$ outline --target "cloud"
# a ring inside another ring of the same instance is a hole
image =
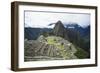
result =
[[[49,24],[54,23],[55,23],[59,20],[63,22],[64,23],[73,22],[78,24],[83,27],[89,25],[90,23],[90,14],[81,14],[67,13],[56,13],[42,12],[25,12],[25,27],[41,28],[53,28],[54,26],[55,25],[49,26],[48,27]]]

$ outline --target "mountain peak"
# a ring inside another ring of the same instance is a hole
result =
[[[60,20],[56,22],[55,25],[56,26],[62,26],[64,29],[64,25],[63,24]]]
[[[55,25],[54,29],[58,30],[62,29],[66,29],[65,28],[62,22],[60,20],[56,22]]]
[[[55,23],[55,27],[53,29],[53,34],[57,36],[59,36],[64,38],[66,33],[66,30],[62,22],[60,21],[58,21]]]
[[[59,20],[59,21],[56,22],[62,24],[62,23],[63,22]]]

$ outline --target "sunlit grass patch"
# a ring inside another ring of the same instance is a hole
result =
[[[47,39],[47,43],[50,44],[55,44],[54,38],[52,37],[48,37]]]

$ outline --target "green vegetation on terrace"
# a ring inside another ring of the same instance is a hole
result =
[[[47,39],[47,43],[50,44],[56,45],[56,41],[54,37],[48,37]]]
[[[65,50],[67,49],[64,48],[64,44],[61,43],[56,40],[56,39],[60,39],[58,38],[62,39],[59,37],[55,37],[51,36],[53,37],[47,37],[46,39],[48,44],[55,45],[55,47],[58,47],[56,48],[60,50],[59,53],[64,59],[68,58],[68,56],[69,52]]]

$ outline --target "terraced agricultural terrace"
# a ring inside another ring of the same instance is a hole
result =
[[[60,60],[75,59],[80,58],[82,57],[78,57],[77,54],[81,54],[86,53],[84,54],[85,56],[80,55],[84,58],[88,55],[87,54],[85,51],[82,50],[81,52],[81,48],[77,48],[79,49],[75,48],[75,46],[73,44],[66,40],[60,37],[54,36],[45,37],[42,35],[36,40],[27,41],[26,39],[25,44],[28,44],[26,45],[25,46],[26,51],[25,49],[26,53],[25,51],[25,61],[32,61],[47,60]],[[30,48],[28,47],[30,44]]]

